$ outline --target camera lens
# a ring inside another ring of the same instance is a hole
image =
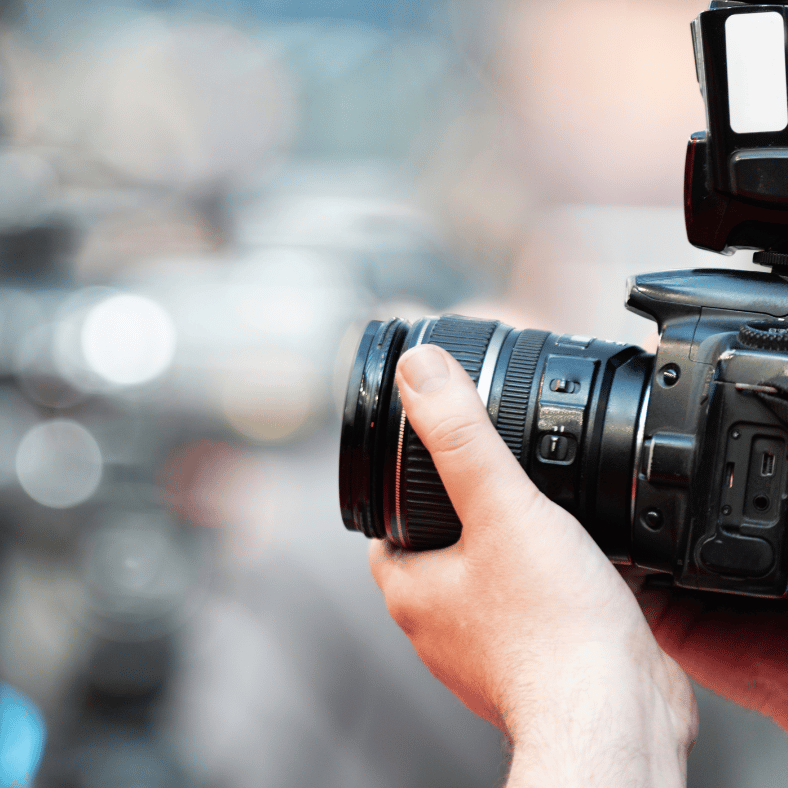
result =
[[[377,437],[385,429],[397,361],[410,326],[402,320],[394,319],[385,323],[371,321],[360,340],[350,376],[343,415],[339,486],[342,517],[348,528],[361,531],[369,537],[385,538],[386,534],[380,509],[380,496],[374,493],[379,489],[383,442]]]
[[[399,319],[370,323],[362,337],[350,375],[342,423],[339,484],[342,516],[346,527],[376,538],[386,538],[407,549],[432,549],[455,543],[461,531],[460,523],[427,450],[408,423],[394,378],[397,360],[408,348],[429,342],[450,351],[473,380],[499,434],[540,489],[580,519],[610,557],[627,560],[638,423],[651,376],[653,357],[636,347],[575,336],[563,336],[535,330],[518,330],[499,322],[451,316],[422,318],[411,325]]]

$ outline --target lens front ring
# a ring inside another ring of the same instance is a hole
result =
[[[351,530],[360,530],[369,537],[382,538],[386,536],[378,491],[382,482],[380,471],[388,411],[396,363],[409,326],[405,321],[396,318],[385,323],[371,321],[360,341],[349,380],[344,407],[340,447],[339,480],[341,514],[346,527]]]

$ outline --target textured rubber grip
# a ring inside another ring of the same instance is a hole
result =
[[[407,534],[407,546],[411,549],[429,549],[453,544],[460,537],[461,525],[430,456],[419,438],[408,425],[403,462],[404,478],[405,521],[404,528]],[[452,317],[441,317],[435,325],[428,341],[445,349],[456,358],[476,384],[478,379],[486,351],[498,322]]]
[[[498,413],[497,430],[520,463],[527,456],[527,437],[525,433],[526,421],[533,381],[541,351],[549,333],[535,330],[523,330],[515,343],[505,376]]]

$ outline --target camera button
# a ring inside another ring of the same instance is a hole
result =
[[[574,461],[576,450],[576,442],[573,435],[547,434],[540,439],[538,456],[541,461],[549,463],[553,463],[569,465]]]
[[[574,393],[580,389],[580,383],[570,380],[558,378],[551,380],[549,387],[551,391],[562,393]]]
[[[594,341],[593,337],[582,336],[578,335],[570,335],[561,335],[556,341],[556,345],[573,347],[585,349]]]
[[[548,460],[561,461],[565,460],[568,453],[568,440],[565,436],[555,435],[545,435],[542,439],[540,446],[540,454],[543,459]]]

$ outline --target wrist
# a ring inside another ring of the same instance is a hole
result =
[[[640,788],[681,788],[686,785],[686,760],[697,733],[697,712],[694,695],[685,675],[669,657],[655,648],[655,659],[652,665],[634,661],[604,661],[592,667],[587,660],[575,662],[576,679],[570,681],[560,672],[539,685],[537,694],[506,717],[506,728],[512,744],[512,764],[506,788],[539,788],[558,785],[568,788],[612,788],[636,786]]]
[[[590,751],[569,747],[553,747],[550,752],[542,752],[535,754],[528,748],[515,747],[505,788],[588,788],[679,788],[686,788],[686,756],[683,761],[666,753],[656,754],[625,748],[618,750],[604,750],[597,745]]]

